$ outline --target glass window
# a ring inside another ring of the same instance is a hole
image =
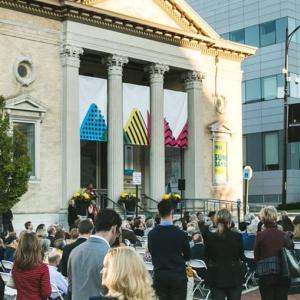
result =
[[[245,28],[245,44],[251,45],[252,46],[259,47],[260,43],[259,42],[259,25],[256,25],[252,26]]]
[[[246,166],[247,164],[247,153],[246,149],[247,151],[246,137],[244,134],[242,138],[243,146],[242,144],[243,148],[243,166]]]
[[[28,155],[29,156],[31,160],[32,168],[30,175],[31,176],[35,176],[35,127],[34,123],[28,123],[14,122],[14,128],[18,129],[21,133],[23,133],[26,138],[27,141]]]
[[[258,79],[256,79],[245,81],[246,102],[257,100],[261,99],[261,89],[260,78]]]
[[[296,20],[292,18],[288,18],[288,27],[289,33],[293,31],[296,27]],[[294,34],[291,41],[294,42],[296,42],[296,34]]]
[[[225,39],[229,40],[229,33],[230,32],[221,34],[221,36],[224,40]]]
[[[245,82],[242,82],[242,103],[245,103],[246,96],[245,93]]]
[[[275,21],[269,21],[271,22],[267,22],[260,25],[260,37],[261,47],[267,46],[270,45],[275,44],[276,40],[276,25]]]
[[[263,169],[263,154],[262,147],[263,149],[262,142],[262,133],[252,133],[246,135],[246,147],[247,165],[251,166],[254,172],[255,171],[262,171]]]
[[[282,18],[277,20],[276,21],[276,43],[281,43],[285,41],[286,29],[288,26],[287,22],[287,18]]]
[[[235,42],[244,43],[245,41],[245,30],[243,29],[239,29],[241,30],[237,30],[230,33],[230,40]]]
[[[277,131],[272,133],[265,133],[264,136],[264,169],[267,170],[278,170],[279,168],[279,164],[278,145],[278,135]]]
[[[265,100],[275,99],[277,96],[277,76],[274,76],[270,77],[262,78],[262,82],[263,98]]]

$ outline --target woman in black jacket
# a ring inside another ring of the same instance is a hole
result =
[[[245,259],[244,254],[242,238],[241,234],[230,230],[232,219],[230,212],[226,209],[221,209],[216,214],[215,219],[215,223],[217,227],[217,231],[207,236],[205,247],[205,256],[208,268],[207,283],[211,290],[212,298],[214,300],[224,300],[227,296],[227,300],[239,300],[241,297],[242,285],[244,280],[245,270],[243,260]]]

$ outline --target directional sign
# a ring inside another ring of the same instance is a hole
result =
[[[132,179],[132,184],[137,185],[141,185],[142,183],[142,173],[140,172],[133,172]]]

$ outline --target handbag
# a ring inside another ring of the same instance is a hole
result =
[[[289,278],[293,278],[300,277],[300,267],[299,262],[296,257],[293,251],[288,249],[284,247],[281,252],[281,273],[282,277]]]

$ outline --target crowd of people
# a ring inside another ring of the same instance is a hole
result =
[[[18,235],[14,232],[3,232],[0,241],[0,260],[7,260],[13,262],[12,275],[17,293],[17,300],[33,300],[56,299],[61,295],[66,299],[79,300],[87,299],[94,300],[148,300],[152,299],[167,300],[185,300],[187,296],[187,262],[193,259],[204,260],[208,270],[196,270],[197,274],[204,279],[213,300],[237,300],[241,298],[242,288],[245,278],[247,260],[244,254],[245,250],[254,251],[257,275],[259,279],[259,288],[262,300],[286,300],[290,283],[290,278],[284,278],[281,274],[279,257],[283,247],[293,249],[293,241],[299,240],[300,216],[291,221],[287,215],[282,213],[278,219],[278,213],[274,207],[263,208],[259,215],[247,214],[245,220],[237,226],[233,222],[231,213],[226,209],[209,212],[206,217],[203,213],[193,214],[185,213],[182,219],[174,220],[174,206],[171,201],[163,200],[158,205],[158,215],[154,218],[128,217],[124,221],[116,211],[109,209],[102,209],[93,214],[93,218],[77,218],[67,232],[61,225],[54,224],[46,228],[45,224],[40,224],[34,229],[34,224],[29,221],[24,224],[24,230]],[[153,273],[150,274],[146,267],[147,261],[153,264]],[[142,256],[134,249],[142,246],[146,249]]]

